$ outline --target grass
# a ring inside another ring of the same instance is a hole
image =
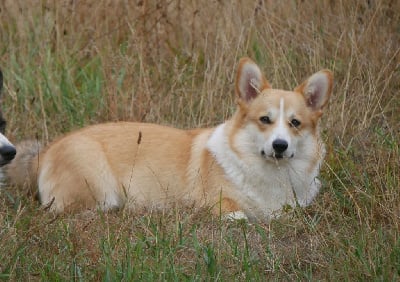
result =
[[[367,280],[394,281],[400,279],[400,166],[399,162],[400,118],[400,14],[400,2],[388,0],[364,1],[230,1],[106,1],[15,1],[8,0],[0,2],[0,65],[4,75],[5,87],[1,107],[8,122],[7,135],[14,142],[35,137],[45,143],[66,132],[87,125],[106,121],[129,120],[161,123],[181,128],[217,125],[234,112],[233,84],[237,61],[242,56],[250,56],[260,64],[269,80],[275,87],[290,89],[319,69],[328,68],[335,73],[335,86],[333,96],[322,120],[323,137],[327,145],[327,154],[321,177],[323,189],[313,205],[305,209],[293,209],[284,217],[266,224],[249,225],[243,222],[226,222],[210,215],[208,210],[169,210],[161,212],[143,211],[137,214],[126,210],[109,213],[94,211],[80,214],[55,216],[42,210],[27,192],[17,187],[2,187],[0,193],[0,280],[60,280],[93,281],[172,280],[176,281],[233,280]]]

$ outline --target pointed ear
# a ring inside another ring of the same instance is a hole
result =
[[[323,70],[314,74],[300,85],[296,87],[294,91],[303,94],[307,102],[307,105],[314,111],[321,111],[326,104],[327,104],[332,91],[333,85],[333,75],[331,71],[327,70]]]
[[[236,82],[235,87],[237,98],[238,98],[246,102],[248,102],[256,97],[265,89],[271,87],[265,78],[260,69],[250,58],[243,58],[239,61],[239,65],[236,78]]]

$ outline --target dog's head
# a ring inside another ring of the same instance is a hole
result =
[[[3,117],[1,110],[0,111],[0,166],[6,165],[7,164],[13,160],[16,154],[16,149],[14,145],[6,138],[4,134],[5,134],[6,122]],[[3,76],[1,70],[0,72],[0,95],[1,95],[3,84]]]
[[[239,128],[244,128],[255,148],[251,148],[252,152],[267,160],[275,161],[283,161],[306,155],[314,154],[318,135],[318,122],[331,94],[333,83],[333,74],[328,70],[323,70],[314,74],[292,91],[273,89],[265,78],[258,66],[250,58],[242,58],[239,64],[236,81],[236,93],[238,101],[238,113],[235,118]]]

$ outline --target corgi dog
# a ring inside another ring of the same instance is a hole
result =
[[[9,163],[15,157],[16,153],[16,149],[15,147],[5,136],[6,121],[3,117],[1,110],[0,111],[0,167],[5,165]],[[0,94],[1,94],[3,86],[3,75],[1,71],[0,72]]]
[[[250,58],[242,58],[239,63],[235,85],[237,109],[231,118],[214,128],[204,128],[189,130],[182,130],[149,123],[123,122],[108,123],[90,126],[65,135],[39,151],[39,146],[26,144],[21,147],[21,156],[9,165],[6,171],[12,184],[26,182],[37,184],[40,202],[52,211],[59,212],[78,210],[89,208],[100,208],[104,210],[125,207],[132,208],[167,208],[178,205],[205,206],[211,207],[214,213],[232,217],[266,221],[279,215],[285,206],[308,206],[317,194],[321,185],[317,178],[325,152],[319,133],[318,124],[332,91],[333,75],[328,69],[315,73],[292,91],[273,89],[257,65]]]

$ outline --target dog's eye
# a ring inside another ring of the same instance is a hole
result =
[[[292,127],[296,127],[296,128],[300,126],[301,124],[301,122],[300,121],[296,119],[292,119],[290,122],[290,126]]]
[[[264,124],[270,124],[272,123],[269,117],[270,116],[263,116],[259,118],[260,122]]]

